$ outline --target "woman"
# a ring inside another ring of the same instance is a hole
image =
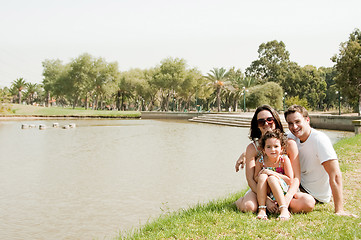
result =
[[[267,105],[263,105],[257,108],[251,122],[250,137],[252,141],[246,148],[246,152],[242,154],[236,163],[236,171],[238,171],[240,165],[246,164],[246,177],[250,190],[242,197],[235,202],[238,209],[243,212],[257,212],[258,208],[256,191],[257,193],[257,185],[254,179],[255,166],[255,162],[261,154],[259,140],[267,131],[277,129],[283,132],[283,127],[278,113],[271,107]],[[305,193],[298,192],[300,181],[300,165],[298,157],[298,151],[297,146],[294,140],[288,138],[287,145],[287,154],[290,158],[294,174],[294,178],[285,197],[287,205],[293,213],[304,212],[310,212],[314,208],[315,202],[312,196]],[[274,213],[279,211],[278,207],[275,202],[268,198],[266,202],[266,205],[269,212]]]

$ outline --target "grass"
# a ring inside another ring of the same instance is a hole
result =
[[[165,213],[157,219],[145,225],[140,229],[136,229],[119,236],[118,239],[287,239],[361,239],[361,218],[343,217],[335,215],[333,203],[325,204],[317,204],[313,212],[306,214],[294,214],[289,221],[281,222],[276,220],[277,215],[271,215],[269,221],[256,220],[255,214],[249,213],[242,213],[237,210],[233,202],[245,193],[241,192],[229,196],[223,199],[215,200],[205,204],[200,204],[188,209],[184,209],[171,213]],[[359,198],[361,195],[361,169],[360,165],[361,153],[361,134],[357,136],[339,141],[334,146],[338,155],[343,174],[344,192],[344,206],[346,210],[361,216],[361,205]]]
[[[47,117],[57,117],[55,116],[62,117],[106,117],[133,118],[137,118],[141,116],[141,113],[137,111],[117,111],[95,110],[86,110],[83,108],[74,108],[76,109],[71,108],[53,107],[43,107],[27,105],[15,104],[7,104],[2,107],[3,111],[0,111],[1,116],[33,116],[40,117],[38,116]]]

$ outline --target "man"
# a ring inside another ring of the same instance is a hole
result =
[[[334,203],[335,211],[336,215],[345,215],[349,216],[353,215],[344,211],[343,206],[342,176],[335,151],[329,138],[323,133],[312,128],[311,129],[309,116],[307,111],[303,106],[293,105],[284,113],[290,132],[287,136],[295,140],[299,151],[299,157],[301,169],[301,182],[300,189],[311,195],[319,202],[329,202],[332,194]]]

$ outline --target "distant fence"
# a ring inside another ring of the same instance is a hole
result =
[[[352,123],[353,120],[357,120],[361,119],[361,117],[357,116],[349,116],[329,115],[318,115],[310,114],[310,118],[311,126],[315,128],[324,129],[336,130],[347,131],[354,131],[354,126]]]
[[[141,114],[141,118],[144,119],[186,119],[184,120],[190,119],[197,116],[206,114],[208,113],[196,112],[152,112],[142,111]]]
[[[319,114],[310,114],[310,118],[311,126],[315,128],[321,129],[325,129],[347,131],[354,131],[355,127],[352,123],[353,120],[360,120],[361,117],[357,116],[346,116]],[[210,114],[220,114],[218,113],[192,112],[149,112],[143,111],[145,112],[141,112],[141,118],[144,119],[185,119],[183,120],[189,119],[203,115]],[[230,114],[235,116],[239,115],[239,113],[225,113]],[[248,112],[249,118],[254,114]],[[280,114],[281,118],[283,118],[283,114]]]

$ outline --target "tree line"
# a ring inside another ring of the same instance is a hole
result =
[[[240,108],[244,109],[255,108],[261,104],[268,104],[279,110],[283,109],[286,105],[300,104],[314,110],[327,110],[334,109],[340,106],[361,112],[361,33],[359,29],[355,29],[350,35],[348,41],[340,44],[339,53],[332,56],[331,60],[336,64],[332,67],[323,67],[317,68],[311,65],[301,66],[290,60],[290,55],[282,41],[272,41],[261,44],[258,49],[258,57],[244,72],[234,67],[228,69],[222,68],[213,68],[205,76],[196,68],[189,67],[184,59],[176,58],[165,58],[157,66],[147,69],[131,69],[120,73],[117,62],[108,62],[104,59],[94,57],[87,53],[81,55],[66,64],[59,60],[46,59],[42,62],[43,70],[43,80],[41,84],[32,84],[21,78],[14,80],[10,88],[1,89],[0,100],[19,103],[36,104],[79,107],[97,109],[128,110],[190,111],[195,110],[236,111]]]

